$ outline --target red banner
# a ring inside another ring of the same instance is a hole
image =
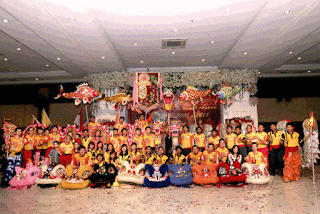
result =
[[[137,103],[145,107],[149,107],[154,105],[158,103],[159,99],[159,82],[160,74],[158,73],[136,73],[137,89]]]

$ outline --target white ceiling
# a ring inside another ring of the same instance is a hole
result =
[[[25,84],[85,81],[85,77],[91,73],[138,68],[179,67],[195,67],[208,66],[222,68],[258,68],[261,72],[261,77],[302,76],[320,76],[320,0],[227,0],[216,3],[216,1],[196,1],[191,4],[186,1],[163,0],[158,2],[146,1],[109,1],[93,0],[89,1],[79,0],[75,1],[67,0],[1,0],[0,5],[0,84]],[[169,49],[161,49],[161,40],[165,38],[184,38],[188,39],[186,48],[173,50]],[[76,19],[71,22],[70,18]]]

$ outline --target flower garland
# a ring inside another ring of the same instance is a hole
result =
[[[200,87],[208,87],[209,85],[216,86],[224,84],[235,86],[241,84],[250,88],[251,96],[257,92],[258,70],[254,69],[217,69],[219,70],[205,71],[197,71],[175,72],[161,72],[161,76],[163,80],[163,87],[172,88],[177,88],[184,87],[190,85]],[[133,87],[133,78],[136,72],[132,71],[115,71],[111,72],[95,74],[90,74],[88,79],[90,84],[99,91],[118,87],[121,88],[128,88]]]

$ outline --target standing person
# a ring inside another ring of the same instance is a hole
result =
[[[32,163],[32,158],[35,142],[34,127],[29,127],[27,131],[27,133],[25,137],[24,138],[24,146],[22,151],[23,167],[24,168],[25,168],[27,163],[31,161]]]
[[[97,149],[97,145],[99,141],[100,143],[100,141],[104,144],[106,143],[101,134],[101,132],[98,128],[98,130],[95,130],[94,135],[91,140],[90,142],[93,142],[95,145],[95,149]]]
[[[248,153],[252,151],[252,143],[257,143],[257,137],[255,133],[254,133],[252,129],[252,125],[247,125],[246,129],[247,131],[246,137],[245,137],[247,152]]]
[[[155,151],[155,135],[150,131],[152,131],[150,127],[148,127],[150,126],[146,127],[144,137],[143,137],[146,144],[146,146],[150,146],[152,151]],[[158,144],[157,146],[159,146]]]
[[[210,143],[214,145],[214,150],[218,148],[219,144],[219,140],[221,139],[219,135],[218,134],[217,130],[215,129],[212,130],[212,135],[210,136],[208,140],[208,144],[210,144]]]
[[[242,162],[240,162],[241,165],[244,161],[244,157],[248,156],[247,155],[247,150],[245,144],[245,135],[241,133],[241,126],[237,126],[235,130],[236,132],[236,136],[237,136],[235,141],[240,153],[243,158],[242,157]],[[233,148],[232,149],[233,151]]]
[[[54,148],[50,151],[49,156],[48,154],[49,160],[51,165],[57,165],[59,164],[59,160],[60,156],[58,149],[59,151],[59,141],[54,141],[53,144]]]
[[[235,144],[236,146],[236,141],[237,135],[232,132],[232,128],[231,126],[227,126],[227,134],[225,138],[226,144],[227,144],[227,148],[228,148],[230,152]]]
[[[88,152],[88,146],[91,141],[92,138],[89,136],[89,132],[88,129],[86,129],[83,131],[83,135],[81,139],[82,145],[85,146],[85,147]]]
[[[120,149],[121,147],[122,149],[122,145],[124,145],[124,144],[128,146],[128,139],[127,128],[123,128],[121,132],[122,134],[119,138]]]
[[[35,137],[35,146],[36,150],[34,156],[34,164],[37,165],[38,165],[40,160],[40,156],[45,156],[45,154],[46,150],[42,148],[46,148],[48,147],[44,144],[47,144],[47,140],[48,140],[44,134],[44,131],[42,127],[38,127],[37,130],[37,135]]]
[[[53,142],[58,141],[60,145],[61,140],[61,136],[59,132],[58,126],[57,125],[53,125],[51,129],[52,134],[51,132],[47,137],[48,139],[48,149],[47,149],[45,157],[48,158],[48,156],[50,152],[54,147]]]
[[[301,157],[299,151],[299,144],[306,140],[311,136],[309,135],[304,138],[302,140],[299,134],[299,133],[293,131],[294,127],[291,123],[287,123],[286,127],[287,131],[284,135],[285,135],[285,142],[284,140],[285,150],[284,163],[283,176],[284,182],[296,181],[300,180],[301,161]]]
[[[67,165],[71,163],[72,159],[73,148],[73,144],[71,143],[72,139],[72,137],[68,135],[68,136],[65,137],[64,142],[60,144],[59,149],[60,158],[59,159],[60,164],[61,164],[66,167]]]
[[[150,113],[148,119],[145,119],[145,115],[144,114],[140,114],[138,120],[136,120],[136,124],[137,123],[141,126],[143,130],[147,127],[152,120],[152,117]]]
[[[141,133],[141,129],[140,128],[136,128],[134,138],[133,136],[132,142],[136,144],[137,146],[137,148],[139,152],[143,152],[145,150],[146,144],[143,137]]]
[[[269,142],[268,138],[268,134],[265,132],[264,131],[264,127],[261,123],[258,127],[258,132],[256,133],[257,137],[258,150],[263,153],[265,158],[266,158],[267,164],[267,168],[269,168],[268,161],[269,150],[268,147]]]
[[[1,186],[3,187],[7,187],[9,186],[9,182],[13,177],[15,171],[15,167],[18,166],[22,167],[22,163],[21,152],[23,148],[24,144],[24,140],[22,137],[22,129],[16,127],[15,131],[15,135],[9,139],[9,142],[6,148],[6,150],[10,153],[7,159],[7,166],[4,172],[4,176],[2,180]]]
[[[201,152],[205,151],[207,147],[206,142],[206,137],[203,132],[202,134],[202,129],[201,127],[197,127],[196,130],[196,134],[194,136],[194,144],[197,145],[200,151]]]
[[[275,176],[276,169],[280,169],[281,170],[281,174],[283,174],[283,170],[284,164],[283,160],[284,154],[284,144],[283,146],[284,140],[284,136],[282,132],[283,131],[278,131],[275,124],[271,124],[270,129],[272,130],[268,133],[270,146],[269,157],[269,172],[271,176]]]
[[[189,132],[189,127],[186,125],[184,125],[183,128],[183,132],[180,137],[179,142],[183,150],[183,153],[186,157],[191,151],[191,147],[193,146],[194,140],[194,136],[193,134]]]
[[[117,128],[119,132],[122,132],[123,128],[126,128],[127,126],[126,122],[125,124],[125,119],[123,116],[119,118],[119,122],[118,123],[117,118],[116,118],[115,122],[116,120],[115,127],[116,128]]]
[[[114,149],[117,153],[119,153],[121,148],[120,145],[119,140],[120,134],[119,136],[118,130],[117,128],[113,128],[113,136],[108,139],[110,140],[106,143],[109,144],[111,143],[113,145]]]
[[[94,127],[100,125],[99,123],[95,121],[95,116],[91,116],[90,119],[89,123],[88,124],[87,128],[89,132],[90,133],[93,128],[94,130]]]

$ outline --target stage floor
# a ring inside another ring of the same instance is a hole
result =
[[[108,189],[92,189],[88,188],[81,190],[65,190],[52,188],[46,189],[42,189],[35,186],[27,190],[11,191],[0,189],[0,213],[94,213],[184,213],[319,213],[320,191],[320,176],[319,167],[317,167],[317,180],[316,185],[318,193],[314,193],[313,185],[311,175],[311,171],[303,170],[300,182],[284,183],[279,175],[274,176],[272,183],[266,186],[261,186],[249,185],[240,188],[222,187],[218,187],[204,188],[193,184],[190,189],[184,188],[179,188],[171,186],[163,189],[150,189],[141,187],[134,189],[123,189],[120,187]]]

